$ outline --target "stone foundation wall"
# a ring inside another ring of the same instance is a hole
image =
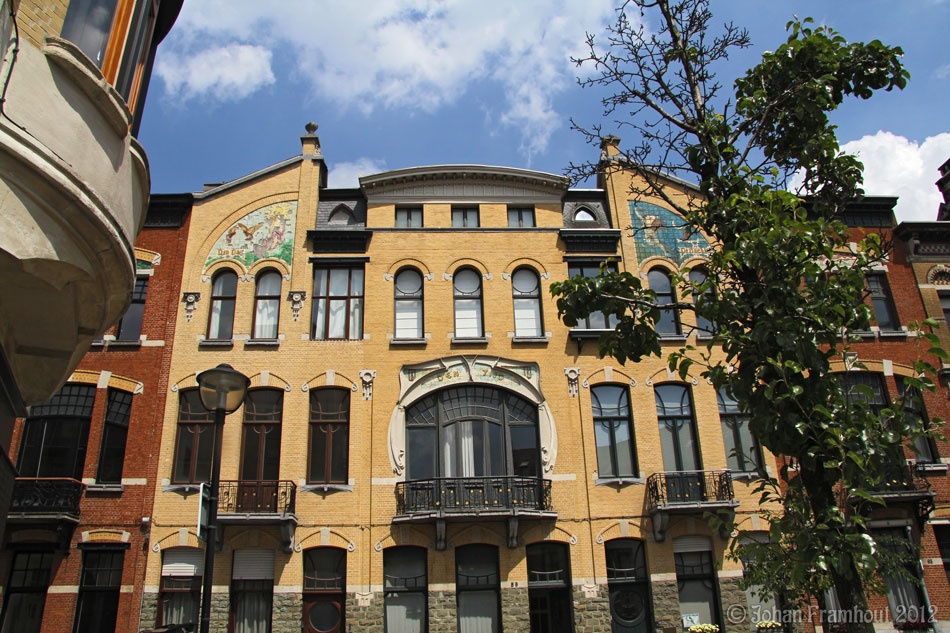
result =
[[[609,591],[607,585],[597,585],[597,595],[588,598],[581,589],[574,587],[573,594],[575,633],[611,633],[611,620],[609,604]]]
[[[528,588],[509,588],[502,590],[501,594],[502,608],[502,629],[505,631],[530,631],[530,617],[528,593]]]
[[[157,620],[158,598],[158,593],[143,592],[143,596],[142,607],[140,613],[139,630],[149,630],[154,627]]]
[[[754,630],[754,625],[750,621],[750,615],[748,601],[744,590],[739,587],[739,578],[720,578],[719,583],[722,617],[725,629],[724,633],[748,633]]]
[[[428,607],[429,629],[429,633],[456,633],[458,626],[456,603],[456,593],[453,591],[430,591],[428,595]]]
[[[658,630],[667,627],[676,627],[677,631],[682,631],[682,620],[679,607],[678,588],[675,580],[668,581],[653,581],[651,585],[654,615]]]
[[[368,633],[384,633],[384,597],[382,593],[371,593],[368,604],[360,605],[355,593],[346,593],[346,630],[351,632]]]
[[[272,611],[272,633],[300,633],[302,625],[303,605],[301,593],[280,593],[274,595]]]

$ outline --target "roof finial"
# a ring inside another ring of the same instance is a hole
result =
[[[318,125],[311,121],[312,122],[308,122],[305,126],[305,129],[308,134],[313,134],[317,131],[318,127]]]

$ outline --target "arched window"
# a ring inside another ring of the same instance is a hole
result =
[[[177,431],[177,439],[173,474],[172,483],[196,483],[209,481],[214,439],[214,413],[206,410],[201,402],[198,388],[179,391],[179,405]]]
[[[599,385],[591,387],[591,394],[599,478],[622,477],[636,477],[638,473],[635,445],[628,390],[626,386],[614,385]]]
[[[749,427],[750,416],[740,410],[737,401],[723,388],[717,394],[717,398],[727,462],[730,469],[739,472],[748,472],[757,470],[761,464],[761,451]]]
[[[699,314],[699,309],[703,302],[713,297],[712,289],[708,289],[701,293],[694,294],[692,299],[697,309],[696,313],[695,311],[698,334],[707,336],[711,335],[713,329],[711,321],[707,318]],[[689,281],[695,287],[702,285],[706,281],[707,275],[706,270],[702,268],[695,268],[690,270],[689,275]]]
[[[458,628],[459,633],[495,633],[500,631],[500,585],[498,548],[492,545],[478,544],[459,546],[455,549]]]
[[[259,274],[256,281],[254,321],[253,328],[253,339],[278,339],[279,308],[282,277],[280,273],[275,270],[268,270]]]
[[[480,477],[510,475],[535,478],[540,477],[540,455],[537,424],[537,405],[505,390],[484,386],[449,387],[425,397],[406,409],[407,480],[422,480],[435,478]]]
[[[526,267],[516,269],[512,276],[512,285],[515,337],[540,337],[544,335],[541,312],[540,287],[540,278],[534,270]]]
[[[665,474],[666,490],[667,499],[672,502],[686,502],[704,499],[703,478],[701,472],[701,464],[690,392],[688,386],[673,383],[655,386],[655,396]]]
[[[574,630],[572,613],[570,553],[566,544],[554,542],[541,542],[525,546],[528,575],[528,591],[532,625],[531,630],[553,633],[569,633]]]
[[[674,304],[675,298],[670,278],[666,271],[661,268],[654,268],[648,272],[648,282],[650,289],[656,293],[656,303],[659,306]],[[659,320],[655,324],[656,331],[662,335],[679,335],[681,331],[677,311],[672,308],[661,308]]]
[[[384,549],[383,556],[385,623],[385,633],[423,633],[428,630],[427,623],[427,553],[425,548],[413,546],[397,546]]]
[[[334,547],[314,547],[304,551],[303,606],[303,630],[307,633],[338,633],[344,630],[345,616],[346,549]]]
[[[618,538],[604,542],[606,560],[610,608],[613,633],[647,633],[652,630],[652,620],[650,590],[650,580],[647,570],[644,542],[638,539],[628,538]]]
[[[348,480],[348,449],[350,406],[350,391],[340,388],[322,388],[310,391],[310,443],[308,477],[308,483],[331,483],[346,484]]]
[[[482,304],[482,293],[481,276],[476,270],[469,268],[462,268],[453,274],[455,327],[454,338],[479,338],[484,336]]]
[[[596,218],[588,208],[580,207],[575,213],[573,218],[574,222],[596,222]]]
[[[351,211],[345,206],[341,205],[334,210],[329,217],[328,224],[335,225],[352,225],[356,224],[355,218]]]
[[[235,306],[235,302],[237,287],[237,276],[232,270],[224,270],[217,273],[212,280],[212,291],[207,338],[213,340],[231,339]]]
[[[96,390],[95,385],[70,383],[65,385],[48,401],[31,407],[29,416],[24,422],[17,467],[20,477],[31,478],[65,478],[82,479],[88,438]]]
[[[395,339],[423,339],[423,276],[419,271],[413,268],[404,268],[398,272],[395,278],[394,291]]]

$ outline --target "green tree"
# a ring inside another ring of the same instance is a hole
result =
[[[877,234],[868,234],[855,250],[841,217],[846,205],[861,194],[862,164],[840,150],[829,116],[848,96],[867,100],[876,90],[902,89],[909,76],[900,63],[901,49],[878,42],[850,43],[829,27],[815,27],[810,19],[789,22],[787,40],[736,81],[728,96],[712,72],[734,49],[749,46],[749,33],[730,24],[713,34],[708,0],[628,0],[619,7],[616,21],[607,31],[603,43],[589,34],[587,56],[573,60],[588,73],[580,84],[611,93],[602,100],[606,118],[641,137],[638,144],[590,164],[571,165],[570,173],[579,178],[621,170],[634,173],[631,199],[660,199],[683,218],[683,229],[704,235],[712,243],[704,281],[690,281],[686,270],[674,279],[694,300],[673,304],[675,309],[692,310],[714,325],[708,347],[686,346],[668,355],[669,366],[683,377],[695,367],[716,386],[727,388],[751,417],[751,430],[761,444],[787,461],[776,478],[760,470],[758,488],[762,501],[782,508],[770,514],[770,543],[739,546],[734,553],[757,561],[749,581],[800,605],[834,587],[844,612],[866,609],[868,592],[881,591],[881,573],[900,573],[868,535],[867,516],[884,464],[903,457],[903,444],[927,432],[919,421],[903,414],[901,401],[880,413],[869,408],[863,387],[849,393],[830,367],[848,350],[848,332],[867,330],[872,314],[865,302],[865,272],[886,256],[888,247]],[[618,317],[617,328],[600,339],[600,352],[622,362],[663,354],[654,325],[661,318],[655,296],[634,274],[603,271],[597,278],[576,278],[552,285],[562,320],[570,327],[595,310]],[[602,148],[616,141],[599,126],[573,124]],[[913,383],[919,390],[933,389],[933,367],[921,360]],[[798,173],[802,186],[793,193],[785,185]],[[848,630],[872,631],[871,624],[852,623]],[[936,338],[926,333],[918,340],[936,345]],[[686,188],[669,175],[695,183]]]

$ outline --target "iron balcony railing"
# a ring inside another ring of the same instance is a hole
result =
[[[678,471],[658,472],[648,476],[647,485],[650,508],[659,509],[681,505],[716,505],[731,504],[735,501],[733,485],[730,470],[721,471]]]
[[[508,477],[483,477],[439,478],[399,482],[396,487],[397,505],[397,516],[441,515],[517,514],[523,511],[534,512],[552,511],[551,494],[551,482],[542,478],[512,476]]]
[[[19,478],[15,480],[10,506],[10,513],[64,515],[72,516],[78,519],[80,512],[80,502],[84,486],[80,481],[69,478]]]
[[[295,510],[296,485],[293,481],[285,480],[275,480],[273,481],[221,481],[219,487],[218,514],[256,514],[279,515],[293,514]]]
[[[871,488],[871,494],[882,495],[906,493],[929,493],[932,483],[926,478],[921,464],[914,464],[903,463],[887,465],[884,469],[882,481]]]

